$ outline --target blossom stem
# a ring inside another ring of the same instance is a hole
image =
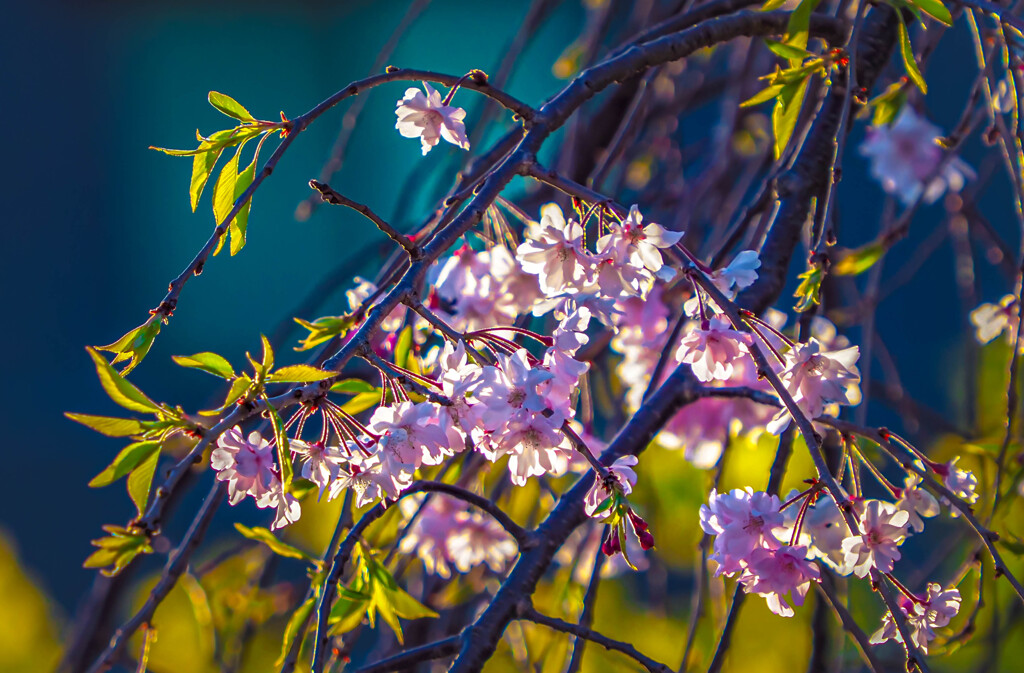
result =
[[[879,483],[889,492],[892,497],[896,498],[899,491],[881,472],[859,449],[856,444],[851,442],[849,446],[852,454],[863,464],[864,464]]]
[[[553,345],[553,339],[539,334],[527,329],[514,326],[500,326],[494,327],[486,328],[472,332],[466,334],[467,338],[471,338],[476,335],[498,332],[512,332],[532,338],[544,346],[549,347]]]

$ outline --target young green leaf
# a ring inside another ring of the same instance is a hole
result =
[[[843,276],[859,275],[870,268],[882,257],[886,250],[885,246],[879,242],[873,242],[859,248],[846,251],[839,260],[832,264],[831,271],[834,275]]]
[[[227,359],[215,353],[209,352],[203,352],[188,356],[172,356],[172,360],[180,366],[198,369],[218,377],[229,380],[234,379],[235,375],[231,366]]]
[[[145,426],[142,422],[135,419],[129,419],[65,412],[66,417],[109,437],[123,437],[140,434],[146,430]]]
[[[111,364],[115,364],[128,360],[128,364],[122,369],[121,374],[126,375],[134,369],[148,353],[156,337],[160,332],[162,321],[157,315],[153,315],[142,325],[132,330],[113,343],[105,346],[96,346],[98,350],[109,352],[116,354]]]
[[[251,196],[242,206],[231,223],[229,229],[231,239],[230,248],[230,253],[233,257],[244,247],[246,240],[247,225],[252,203]],[[258,159],[258,148],[257,153],[247,167],[239,174],[235,183],[234,198],[236,202],[250,186],[254,180],[256,163]]]
[[[274,434],[278,461],[280,468],[282,486],[284,493],[290,493],[293,477],[293,467],[288,438],[284,428],[284,424],[276,408],[264,396],[263,398],[271,418]]]
[[[261,341],[263,350],[261,363],[265,375],[270,373],[274,365],[274,355],[272,347],[266,336],[261,334]]]
[[[812,265],[812,267],[798,276],[802,281],[793,296],[800,298],[794,309],[799,312],[804,312],[819,303],[820,286],[824,277],[824,271],[817,265]]]
[[[106,468],[89,482],[88,486],[93,488],[104,487],[127,475],[139,465],[160,451],[160,441],[144,441],[134,443],[124,448]]]
[[[150,491],[160,454],[159,449],[139,463],[128,475],[127,486],[128,492],[138,511],[140,517],[144,514],[148,503]]]
[[[309,335],[302,340],[295,350],[300,351],[308,350],[328,341],[337,336],[343,336],[354,326],[354,318],[351,314],[345,316],[327,316],[319,318],[312,322],[306,321],[299,318],[293,318],[297,323],[309,331]]]
[[[256,121],[249,111],[230,96],[214,91],[210,91],[208,95],[208,100],[211,105],[219,111],[228,116],[246,122],[252,122]]]
[[[819,4],[820,0],[802,0],[789,16],[785,44],[802,50],[806,50],[809,38],[809,27],[811,15]]]
[[[109,577],[117,574],[125,567],[140,553],[152,553],[154,549],[150,546],[148,537],[141,531],[105,524],[103,528],[110,536],[94,540],[90,544],[99,548],[87,558],[82,567],[89,568],[105,568],[115,566],[111,569],[100,570],[102,574]]]
[[[396,365],[403,368],[408,368],[408,360],[411,353],[412,341],[412,325],[405,327],[399,335],[394,351],[394,360]]]
[[[213,189],[213,201],[212,205],[215,221],[219,225],[223,223],[231,211],[234,203],[235,185],[238,175],[238,166],[241,153],[245,143],[241,143],[231,159],[222,168]]]
[[[361,379],[355,379],[351,378],[337,382],[331,387],[330,391],[336,393],[352,395],[363,393],[374,392],[378,390],[374,385]]]
[[[270,530],[262,527],[255,527],[251,528],[239,523],[235,523],[236,530],[246,538],[260,542],[264,544],[276,554],[283,557],[292,558],[313,562],[317,561],[311,555],[290,545],[279,540]]]
[[[879,126],[891,124],[898,117],[899,113],[906,101],[907,96],[904,87],[904,81],[898,81],[890,85],[880,94],[868,102],[868,106],[873,110],[872,121],[873,126]]]
[[[208,139],[201,140],[198,150],[206,150],[194,155],[190,184],[190,201],[191,207],[194,213],[206,184],[223,151],[226,144],[234,133],[234,129],[216,132]]]
[[[126,380],[92,347],[87,347],[88,352],[94,361],[99,378],[104,389],[113,401],[128,410],[145,413],[155,413],[161,411],[161,407],[150,399],[137,388]]]
[[[750,98],[740,104],[740,108],[750,107],[767,101],[776,98],[786,85],[782,84],[773,84],[760,91]]]
[[[948,26],[952,26],[952,18],[950,12],[940,0],[906,0],[909,4],[919,9],[936,20]]]
[[[813,55],[804,48],[789,44],[783,43],[769,39],[764,40],[767,47],[774,53],[782,58],[800,61]]]
[[[332,378],[337,373],[330,371],[325,371],[318,368],[302,364],[296,364],[283,367],[270,374],[267,378],[268,382],[308,383]]]
[[[778,96],[772,117],[773,129],[775,138],[774,151],[775,160],[780,159],[788,144],[794,130],[800,114],[810,78],[809,75],[799,81],[786,84]]]
[[[382,390],[375,387],[374,392],[362,393],[358,394],[340,407],[348,414],[354,415],[378,405],[382,403]]]
[[[305,623],[308,627],[307,620],[313,609],[316,604],[316,596],[310,596],[307,600],[302,603],[293,613],[288,622],[285,629],[283,638],[282,647],[278,658],[273,665],[273,669],[278,669],[283,666],[288,654],[291,650],[294,639],[298,637],[305,638],[306,629],[300,630]]]
[[[913,49],[909,36],[908,30],[901,14],[897,12],[900,50],[907,74],[914,83],[923,93],[927,93],[927,85],[919,69],[914,56]]]

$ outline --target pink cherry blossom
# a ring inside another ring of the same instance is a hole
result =
[[[714,488],[709,495],[709,503],[700,507],[700,517],[702,529],[709,534],[715,535],[714,552],[710,557],[719,564],[716,575],[733,573],[743,569],[750,554],[759,547],[778,548],[782,545],[772,531],[782,525],[783,518],[778,497],[762,492],[753,492],[751,487],[720,494]]]
[[[614,481],[614,485],[595,474],[595,481],[585,499],[585,511],[589,517],[600,518],[604,516],[603,512],[595,516],[595,512],[602,503],[613,494],[613,490],[617,489],[625,495],[629,495],[636,483],[638,477],[632,467],[636,465],[638,461],[637,456],[630,455],[617,458],[608,469],[609,480]]]
[[[496,573],[504,572],[508,562],[515,558],[518,552],[517,544],[504,528],[491,517],[479,511],[463,509],[455,512],[453,519],[453,528],[446,540],[446,552],[448,557],[458,570],[464,573],[483,563]]]
[[[847,563],[846,555],[842,547],[843,540],[849,535],[847,525],[839,509],[830,497],[821,497],[815,504],[806,508],[797,544],[807,547],[807,558],[820,560],[840,575],[847,576],[852,573],[853,566]],[[774,531],[780,539],[791,540],[799,509],[795,504],[784,511],[785,522],[783,527]],[[796,490],[787,495],[787,500],[796,496]]]
[[[755,593],[764,597],[770,610],[779,616],[790,617],[796,613],[786,600],[787,594],[791,595],[792,604],[801,606],[812,581],[820,581],[820,573],[818,567],[806,559],[806,547],[792,547],[787,545],[776,549],[762,547],[754,549],[750,555],[747,567],[739,579],[747,593]]]
[[[899,499],[895,506],[908,512],[909,517],[908,524],[914,532],[921,533],[924,529],[924,523],[922,518],[930,518],[940,514],[939,504],[932,495],[920,487],[922,480],[918,474],[909,474],[905,479],[905,486],[901,491]]]
[[[404,98],[399,100],[396,105],[397,122],[395,127],[402,136],[409,138],[420,138],[424,156],[438,143],[440,138],[465,150],[470,149],[463,120],[467,114],[464,109],[446,105],[441,96],[428,82],[422,82],[425,94],[414,87],[407,89]]]
[[[732,376],[735,361],[744,357],[747,352],[749,337],[745,334],[731,328],[730,323],[713,317],[709,322],[707,328],[694,328],[682,340],[675,353],[676,361],[690,364],[695,376],[704,383],[717,379],[726,380]]]
[[[340,495],[347,489],[351,489],[355,496],[355,506],[362,507],[379,500],[396,499],[412,483],[416,465],[401,462],[394,452],[375,445],[369,454],[350,442],[349,447],[350,455],[339,471],[339,476],[331,483],[328,498],[332,500]]]
[[[217,447],[211,452],[211,466],[217,472],[216,479],[228,482],[229,500],[232,505],[237,504],[248,494],[258,501],[264,501],[269,496],[274,496],[280,487],[275,461],[275,449],[257,432],[251,432],[247,440],[236,425],[220,436],[217,442]]]
[[[869,500],[863,507],[859,519],[860,534],[847,537],[843,541],[842,546],[846,556],[846,563],[852,567],[855,575],[862,578],[866,577],[873,568],[882,573],[892,572],[895,561],[902,557],[898,548],[907,535],[909,516],[908,512],[890,503],[877,500]]]
[[[824,413],[826,403],[836,403],[847,405],[859,402],[859,387],[860,376],[856,363],[859,357],[859,347],[855,346],[837,351],[827,351],[817,339],[812,338],[806,343],[796,343],[785,357],[786,366],[780,377],[783,383],[805,415],[812,419]],[[789,410],[781,409],[767,428],[774,434],[779,434],[790,422]]]
[[[979,494],[975,491],[978,484],[977,477],[970,471],[960,469],[955,466],[961,457],[958,456],[943,464],[933,464],[932,469],[942,478],[945,485],[951,492],[968,504],[973,504],[978,500]]]
[[[422,463],[437,465],[447,456],[454,455],[455,450],[450,447],[446,433],[438,426],[437,419],[442,412],[439,405],[429,402],[418,403],[402,402],[397,405],[377,408],[370,420],[368,427],[371,431],[381,436],[379,443],[380,447],[392,453],[401,462],[418,466]]]
[[[345,456],[339,447],[322,444],[318,442],[309,443],[299,440],[293,439],[288,442],[291,451],[305,458],[300,475],[318,485],[320,496],[333,480],[338,476],[340,465],[344,460]]]
[[[510,355],[498,354],[498,366],[488,366],[483,368],[480,377],[480,382],[474,392],[475,396],[486,409],[480,419],[489,430],[494,430],[506,422],[512,414],[522,409],[531,412],[543,411],[547,407],[537,388],[540,384],[552,378],[553,374],[545,369],[531,365],[527,349],[523,348]]]

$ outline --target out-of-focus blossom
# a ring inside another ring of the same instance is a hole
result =
[[[944,151],[936,142],[941,136],[940,129],[915,113],[909,106],[904,106],[896,120],[891,125],[870,127],[860,149],[861,154],[871,159],[871,175],[879,180],[887,193],[895,195],[906,205],[913,204],[923,193],[925,203],[932,203],[948,190],[959,192],[968,178],[974,178],[973,170],[957,157],[948,158],[943,165]]]
[[[998,304],[983,303],[971,312],[970,319],[976,330],[976,337],[979,343],[986,344],[1005,331],[1010,342],[1014,339],[1018,320],[1018,304],[1015,296],[1008,294],[1003,297]]]

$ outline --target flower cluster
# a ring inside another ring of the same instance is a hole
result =
[[[946,626],[959,611],[961,600],[960,592],[954,587],[944,590],[938,583],[928,583],[926,596],[906,595],[900,596],[899,607],[910,629],[914,644],[924,652],[928,653],[928,645],[936,636],[934,629]],[[904,640],[890,613],[883,615],[883,626],[872,635],[869,642],[876,644],[892,639],[903,644]]]
[[[428,82],[422,82],[425,94],[414,87],[407,89],[403,98],[397,102],[396,114],[398,119],[395,127],[402,136],[409,138],[420,138],[424,156],[442,139],[465,150],[470,148],[463,121],[466,115],[465,109],[448,106],[448,100],[442,100],[441,95]]]
[[[711,558],[719,565],[715,575],[733,575],[739,573],[739,581],[747,593],[755,593],[764,597],[771,611],[781,616],[793,616],[795,612],[786,599],[789,595],[794,605],[801,605],[812,581],[820,581],[819,569],[807,559],[807,547],[784,544],[773,531],[782,526],[783,520],[778,497],[762,492],[755,493],[749,488],[721,494],[712,489],[708,504],[700,507],[701,528],[707,533],[715,536]]]
[[[278,468],[275,462],[275,450],[259,433],[253,432],[245,439],[238,427],[233,427],[219,437],[217,447],[211,452],[211,465],[217,472],[217,480],[228,482],[229,500],[232,505],[239,503],[247,495],[252,496],[258,508],[275,508],[277,512],[272,528],[279,528],[299,520],[300,506],[292,495],[284,493]]]

